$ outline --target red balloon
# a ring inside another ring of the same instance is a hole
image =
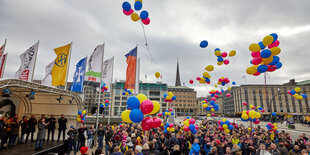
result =
[[[144,114],[148,114],[152,112],[154,107],[154,105],[152,101],[150,100],[144,100],[141,104],[141,110],[143,113]]]
[[[170,123],[169,126],[171,128],[175,125],[172,123]]]
[[[173,111],[170,107],[169,112]]]
[[[216,98],[220,97],[218,95],[214,95],[215,99]]]
[[[230,64],[229,63],[229,59],[228,61],[227,59],[222,62],[226,65]]]
[[[272,127],[270,128],[274,128],[274,125],[273,124],[269,125]]]
[[[220,78],[218,81],[221,82],[223,82],[223,79]]]
[[[259,124],[260,122],[259,118],[258,120],[257,118],[254,122],[254,124]]]
[[[217,128],[221,131],[223,131],[225,129],[221,126],[220,126]]]
[[[249,115],[250,110],[248,110],[247,109],[246,114]]]
[[[212,82],[207,82],[207,84],[210,84]]]
[[[213,114],[212,112],[211,116],[215,116],[214,112]]]
[[[290,93],[290,89],[287,93],[290,95],[293,95]]]
[[[255,105],[254,107],[253,105],[252,109],[256,109]]]
[[[244,101],[243,105],[247,105],[246,101],[245,103]]]
[[[257,71],[254,75],[253,73],[254,76],[259,76],[261,73]]]
[[[261,112],[265,112],[264,108],[262,111],[261,109]]]
[[[226,52],[223,52],[221,56],[224,58],[227,57],[227,53]],[[224,60],[225,61],[225,60]],[[225,62],[224,63],[225,63]]]
[[[84,123],[84,120],[81,120],[81,123]]]
[[[148,18],[146,19],[141,19],[142,23],[146,25],[149,25],[150,23],[150,19]]]
[[[221,120],[218,120],[218,124],[220,125]]]
[[[189,80],[189,83],[192,84],[193,84],[193,80]]]
[[[199,128],[199,126],[195,125],[195,129],[198,130]]]
[[[266,71],[271,72],[272,72],[276,70],[277,68],[277,66],[275,65],[268,65],[268,70]]]
[[[253,65],[257,65],[261,64],[262,60],[262,58],[261,57],[257,57],[253,59],[252,62]]]
[[[153,119],[153,127],[155,128],[160,127],[162,122],[160,118],[156,117],[151,118]]]
[[[190,130],[188,126],[184,126],[184,131],[187,132]]]
[[[276,41],[269,45],[268,47],[269,49],[274,47],[278,47],[280,43],[277,39]]]
[[[128,16],[132,14],[134,11],[132,9],[128,11],[123,10],[123,13]]]
[[[252,52],[251,55],[253,58],[260,57],[260,52]]]
[[[142,129],[145,131],[146,131],[150,130],[153,126],[153,119],[149,118],[151,117],[147,117],[143,119],[141,125]]]
[[[230,97],[231,96],[228,92],[226,95],[226,97]]]
[[[199,77],[197,77],[196,80],[199,81],[202,79]]]

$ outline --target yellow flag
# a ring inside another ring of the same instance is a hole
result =
[[[54,49],[55,52],[57,56],[54,62],[55,62],[51,72],[52,76],[52,86],[56,86],[65,85],[66,76],[67,70],[68,59],[71,46],[71,42],[70,44],[60,47]]]

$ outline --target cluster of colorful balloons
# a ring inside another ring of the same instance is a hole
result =
[[[173,96],[175,95],[171,92],[168,92],[168,96],[166,93],[164,96],[165,100],[163,101],[171,103],[172,101],[176,100],[176,96]]]
[[[202,48],[206,48],[208,45],[208,41],[204,40],[202,42],[201,40],[200,47]]]
[[[77,120],[76,118],[77,122],[84,123],[85,121],[85,117],[87,112],[85,111],[87,110],[80,111],[79,109],[77,116]]]
[[[243,111],[241,116],[241,120],[244,121],[251,121],[255,124],[259,124],[260,122],[259,118],[261,117],[261,113],[257,112],[254,110],[246,110],[248,111]]]
[[[268,122],[266,126],[269,131],[272,131],[278,133],[278,130],[277,123],[273,123],[273,124],[270,122]]]
[[[105,83],[103,83],[101,87],[101,92],[106,92],[108,89],[108,85],[107,87]]]
[[[249,106],[250,108],[254,110],[256,109],[256,108],[262,112],[266,112],[265,111],[261,106],[254,107],[256,106],[250,105]],[[244,105],[246,105],[244,106],[248,105],[245,101],[243,104]]]
[[[217,98],[220,96],[217,96],[223,93],[217,90],[215,90],[211,89],[213,90],[209,91],[210,96],[213,97]]]
[[[214,66],[213,65],[209,65],[205,68],[207,71],[208,72],[204,72],[202,77],[197,77],[196,80],[201,84],[207,84],[205,83],[209,84],[211,83],[210,79],[211,77],[209,73],[210,71],[211,73],[214,69]],[[194,81],[192,80],[190,80],[189,82],[191,85]]]
[[[173,115],[175,114],[171,111],[174,111],[170,108],[171,109],[164,111],[166,112],[159,113],[158,116],[166,116],[164,115],[168,116]]]
[[[223,59],[226,58],[227,56],[232,57],[236,55],[236,51],[234,50],[230,51],[228,56],[227,52],[224,52],[222,53],[219,48],[216,48],[214,51],[214,55],[217,56],[217,64],[220,65],[224,64],[227,65],[229,64],[229,60],[227,59]]]
[[[300,94],[302,95],[299,94],[301,89],[298,87],[297,86],[294,90],[290,90],[289,89],[288,94],[293,96],[294,97],[299,100],[304,99],[308,98],[307,97],[307,95],[305,94]]]
[[[155,76],[157,79],[162,75],[158,72],[156,72],[155,75]]]
[[[134,7],[135,11],[132,9],[130,3],[126,1],[127,2],[123,2],[122,6],[123,10],[123,13],[128,16],[130,15],[132,20],[132,21],[136,22],[140,20],[141,18],[141,20],[144,25],[148,25],[150,22],[149,14],[148,11],[144,10],[140,12],[140,15],[138,15],[139,12],[142,8],[142,0],[135,0]]]
[[[262,73],[268,72],[272,72],[282,67],[282,62],[281,64],[280,59],[277,55],[281,52],[281,49],[278,47],[280,43],[277,39],[278,39],[278,35],[275,33],[273,33],[269,35],[265,37],[264,37],[263,41],[262,41],[258,43],[254,43],[249,46],[249,50],[252,52],[251,55],[253,58],[250,62],[253,66],[247,68],[246,70],[247,74],[257,76],[261,74]],[[268,47],[268,48],[265,47],[269,46]]]
[[[102,108],[110,106],[109,105],[109,100],[107,99],[106,98],[105,103],[101,103],[100,106]]]
[[[133,89],[124,89],[124,92],[122,92],[122,95],[126,95],[127,96],[132,94],[133,93]]]
[[[191,133],[196,134],[198,129],[199,129],[199,126],[195,125],[195,119],[193,118],[190,119],[189,117],[185,118],[183,121],[184,127],[183,127],[185,132],[187,132],[191,131]]]
[[[164,127],[164,133],[172,132],[176,131],[175,130],[174,126],[173,128],[174,124],[172,123],[168,124],[170,123],[166,123]]]
[[[207,111],[214,112],[219,110],[219,108],[218,104],[215,104],[216,98],[214,97],[212,97],[210,103],[210,107],[204,99],[203,103],[205,104],[202,105],[205,110]]]
[[[135,123],[140,123],[142,120],[143,122],[144,115],[149,114],[151,114],[152,115],[157,113],[160,109],[160,104],[156,101],[152,101],[147,99],[147,97],[143,94],[139,94],[136,96],[132,96],[127,99],[127,108],[128,110],[123,111],[121,115],[122,120],[126,123],[130,123],[134,122]]]
[[[232,131],[233,129],[236,125],[235,126],[228,120],[224,118],[222,120],[218,120],[218,125],[219,123],[218,129],[221,131],[225,130],[223,131],[226,133],[230,133],[231,129]]]
[[[162,122],[160,118],[156,117],[150,118],[152,117],[147,117],[143,119],[141,125],[142,129],[145,131],[147,131],[153,128],[157,128],[161,126]]]
[[[220,86],[224,86],[228,84],[229,84],[230,81],[228,77],[221,77],[220,79],[219,77],[217,84],[222,85]]]

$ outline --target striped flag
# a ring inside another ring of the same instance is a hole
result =
[[[127,63],[126,80],[125,85],[125,89],[135,89],[135,85],[136,71],[137,54],[137,47],[136,47],[130,51],[130,52],[125,55],[127,59],[126,61]]]

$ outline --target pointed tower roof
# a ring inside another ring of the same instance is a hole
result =
[[[181,82],[180,78],[179,67],[178,58],[177,60],[177,66],[176,75],[176,79],[175,86],[181,86]]]

